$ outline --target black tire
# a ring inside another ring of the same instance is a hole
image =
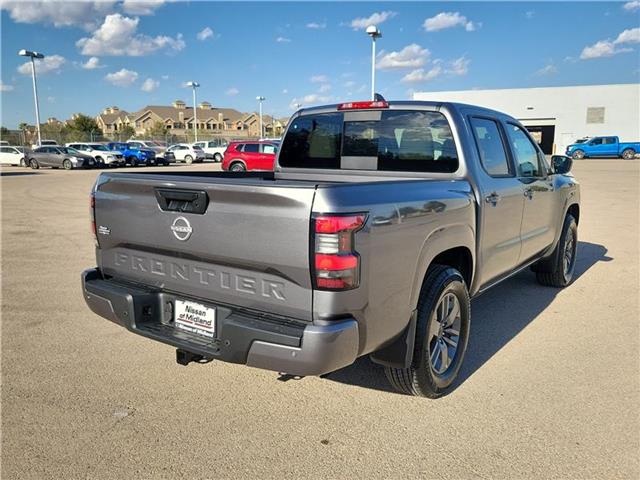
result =
[[[184,158],[185,163],[189,165],[193,163],[193,157],[190,155],[186,155]]]
[[[39,164],[36,159],[31,159],[29,163],[30,167],[35,170],[40,168]]]
[[[579,160],[585,158],[585,155],[583,150],[577,149],[572,154],[572,158],[575,160]]]
[[[563,288],[569,285],[573,281],[574,277],[578,239],[577,230],[577,223],[575,219],[571,214],[567,214],[564,221],[562,232],[555,249],[551,256],[551,260],[541,265],[536,265],[534,268],[537,280],[541,285],[559,288]]]
[[[137,167],[138,165],[138,161],[136,157],[132,156],[128,158],[128,160],[132,168],[133,167]]]
[[[626,148],[622,153],[622,158],[626,160],[630,160],[634,158],[635,158],[636,153],[634,149],[630,148]]]
[[[442,265],[432,265],[427,272],[419,299],[415,345],[412,365],[408,368],[385,367],[385,373],[393,388],[400,392],[411,395],[432,398],[436,398],[446,393],[456,379],[463,361],[468,342],[470,329],[470,299],[466,285],[460,272],[451,267]],[[456,304],[451,302],[451,296],[455,297],[458,313],[448,327],[443,323],[438,321],[441,312],[435,312],[444,303],[448,312],[446,319],[454,314]],[[446,349],[448,359],[451,345],[445,338],[452,342],[456,340],[456,346],[450,363],[443,365],[444,357],[440,355]],[[457,337],[450,332],[456,332],[455,327],[459,328]],[[436,365],[439,359],[440,369]],[[452,304],[452,310],[448,310]]]
[[[71,160],[65,159],[62,164],[63,168],[66,170],[71,170],[73,167]]]
[[[214,156],[214,161],[218,163],[222,162],[223,158],[223,156],[219,153],[215,153]]]
[[[19,162],[19,166],[22,167],[26,167],[28,166],[27,163],[24,158],[21,158]]]
[[[229,171],[236,172],[242,172],[246,171],[245,165],[240,162],[235,162],[231,164],[229,168]]]

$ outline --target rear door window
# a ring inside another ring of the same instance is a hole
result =
[[[259,145],[257,144],[245,144],[243,152],[246,153],[258,153],[259,151]]]
[[[276,152],[276,148],[274,145],[270,144],[262,144],[261,147],[262,153],[267,154],[275,154]]]
[[[482,166],[489,175],[497,177],[504,176],[508,176],[511,174],[508,159],[499,126],[495,120],[484,118],[473,117],[470,121],[478,150]]]
[[[540,177],[544,176],[544,171],[538,151],[529,137],[519,126],[512,124],[507,124],[506,127],[511,149],[516,162],[517,174],[520,177]]]
[[[351,168],[384,171],[428,172],[455,172],[458,168],[458,159],[452,132],[446,119],[441,113],[429,111],[411,111],[387,110],[381,112],[378,120],[345,120],[343,112],[337,113],[302,116],[293,120],[282,145],[279,162],[283,167],[326,168],[332,169]]]

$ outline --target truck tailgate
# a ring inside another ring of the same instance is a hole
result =
[[[309,263],[309,228],[315,185],[310,183],[264,181],[260,179],[240,179],[141,174],[102,174],[96,184],[95,199],[95,215],[99,247],[97,251],[98,265],[105,275],[151,286],[208,302],[243,307],[311,321],[312,295]],[[204,213],[188,213],[167,209],[167,202],[161,199],[180,197],[174,193],[181,190],[204,193],[208,199]]]

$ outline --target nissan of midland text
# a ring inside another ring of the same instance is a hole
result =
[[[580,207],[580,186],[571,173],[572,158],[554,155],[549,162],[520,122],[503,113],[469,105],[433,102],[388,102],[380,97],[375,100],[301,109],[292,116],[278,152],[273,172],[154,172],[100,173],[90,197],[97,266],[82,273],[83,296],[93,312],[139,335],[176,347],[178,362],[221,360],[296,375],[321,375],[347,366],[365,354],[384,367],[390,383],[400,392],[435,398],[452,388],[463,361],[471,330],[470,299],[525,268],[531,268],[542,285],[563,288],[574,280]]]

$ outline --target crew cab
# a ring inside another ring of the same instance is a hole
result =
[[[121,152],[125,158],[125,162],[133,167],[140,165],[156,165],[156,156],[155,151],[148,149],[142,149],[124,142],[110,142],[106,144],[108,150]]]
[[[210,140],[195,142],[191,145],[200,147],[204,151],[206,158],[210,158],[217,162],[221,162],[223,158],[225,152],[228,146],[228,142],[226,140],[219,138]]]
[[[236,172],[260,170],[265,171],[272,171],[274,168],[274,164],[278,146],[277,142],[267,141],[241,141],[230,143],[225,152],[221,167],[223,170]]]
[[[370,102],[354,102],[298,110],[291,118],[272,172],[232,172],[190,171],[174,173],[101,173],[90,196],[97,266],[81,273],[84,298],[91,311],[137,334],[175,347],[179,364],[220,360],[301,376],[320,375],[345,367],[366,354],[383,366],[393,387],[404,393],[435,398],[450,389],[462,365],[470,331],[470,299],[529,266],[543,285],[565,288],[574,278],[580,203],[579,184],[570,172],[572,158],[554,155],[550,166],[536,142],[516,119],[496,111],[464,104],[410,101],[388,102],[380,98]]]
[[[117,166],[124,166],[125,162],[124,155],[119,151],[113,151],[103,144],[95,143],[73,142],[75,143],[68,143],[64,146],[70,147],[82,153],[93,157],[96,162],[97,166],[101,167],[106,165],[110,167]]]
[[[566,155],[570,156],[575,159],[603,157],[607,157],[629,159],[633,159],[636,155],[640,153],[640,142],[620,142],[618,136],[603,136],[585,139],[576,143],[569,145],[566,150]]]

